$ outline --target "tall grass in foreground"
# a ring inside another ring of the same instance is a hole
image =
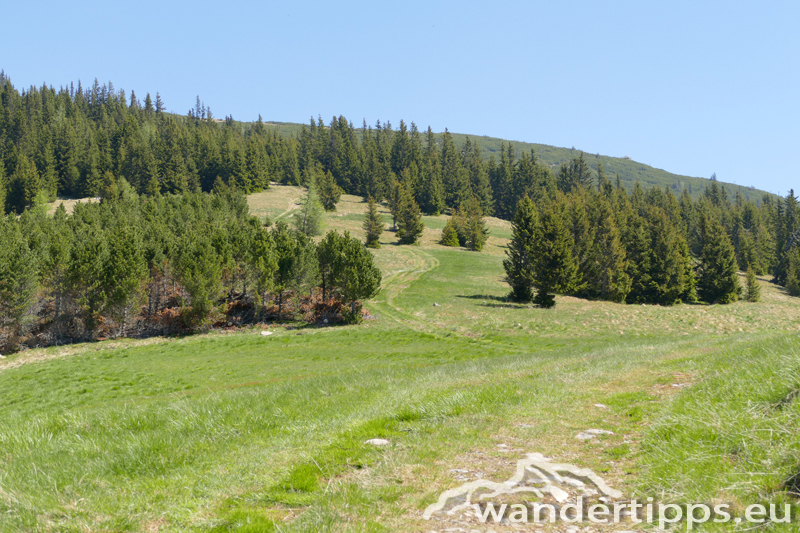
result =
[[[710,365],[706,378],[681,394],[667,407],[646,435],[643,450],[648,467],[641,481],[641,490],[645,496],[657,496],[666,501],[680,503],[729,503],[733,512],[741,517],[747,505],[758,504],[793,504],[795,521],[800,515],[800,428],[800,358],[796,336],[778,338],[762,343],[750,343],[722,352]],[[797,531],[797,522],[787,525],[770,524],[770,531]],[[707,525],[705,530],[730,530],[729,525]]]

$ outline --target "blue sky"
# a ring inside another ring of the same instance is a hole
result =
[[[381,120],[414,122],[420,127],[578,148],[590,153],[624,156],[679,174],[706,177],[715,172],[719,179],[783,194],[790,188],[800,189],[795,156],[800,139],[800,42],[798,2],[532,2],[279,2],[54,2],[47,0],[32,6],[17,2],[4,6],[3,30],[0,34],[0,65],[18,89],[46,83],[57,87],[79,79],[89,85],[96,78],[140,95],[160,93],[170,111],[186,113],[198,94],[219,118],[230,114],[237,119],[307,122],[311,116],[343,115],[357,125]]]

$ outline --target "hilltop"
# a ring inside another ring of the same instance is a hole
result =
[[[693,199],[699,198],[703,193],[704,189],[712,183],[712,179],[675,174],[626,157],[617,157],[586,153],[585,157],[590,167],[596,172],[598,163],[602,163],[605,172],[612,180],[618,174],[623,186],[630,192],[637,180],[645,188],[669,186],[677,196],[686,188]],[[512,146],[517,157],[534,150],[540,161],[550,167],[553,172],[557,173],[562,163],[567,163],[582,151],[576,147],[566,148],[537,143],[531,143],[473,134],[450,132],[458,146],[462,145],[467,137],[479,146],[486,161],[493,156],[498,160],[502,142]],[[747,199],[758,203],[764,196],[773,194],[750,186],[744,186],[730,183],[718,182],[723,184],[732,198],[737,192]],[[266,122],[267,129],[275,131],[281,135],[297,137],[304,124],[280,122]],[[441,139],[442,133],[436,133],[437,138]]]

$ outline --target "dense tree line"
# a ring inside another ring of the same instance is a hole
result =
[[[566,191],[559,187],[542,195],[535,201],[527,195],[518,203],[512,223],[513,234],[504,265],[513,301],[534,302],[544,307],[554,306],[553,293],[571,294],[579,297],[620,302],[670,305],[679,302],[731,303],[743,297],[750,301],[758,301],[759,291],[755,276],[770,274],[792,294],[800,296],[800,256],[797,245],[800,238],[800,223],[797,219],[797,199],[792,191],[782,200],[766,195],[758,206],[737,196],[731,201],[723,187],[713,182],[699,201],[693,202],[685,191],[678,199],[669,188],[645,190],[637,184],[631,194],[599,173],[599,182],[576,180]],[[739,284],[737,271],[747,271],[745,288]],[[580,157],[561,169],[580,168]]]
[[[481,217],[490,215],[512,221],[521,198],[530,198],[538,221],[547,223],[554,239],[559,240],[564,225],[577,274],[560,290],[588,298],[666,304],[699,296],[703,301],[724,301],[732,298],[713,295],[721,288],[707,284],[711,272],[730,270],[732,261],[712,265],[709,239],[728,239],[737,267],[761,275],[770,274],[793,294],[800,294],[800,225],[794,193],[781,200],[767,194],[758,204],[735,197],[730,199],[724,186],[712,179],[699,201],[693,201],[686,190],[634,188],[629,194],[607,176],[599,163],[594,169],[581,154],[555,169],[541,162],[534,151],[517,155],[511,146],[503,144],[498,157],[483,158],[479,146],[468,138],[458,146],[448,130],[439,136],[401,121],[396,129],[389,122],[357,127],[340,115],[325,124],[321,118],[312,119],[295,138],[278,134],[260,121],[246,125],[228,117],[220,122],[200,100],[184,117],[167,113],[161,97],[140,99],[108,84],[55,89],[45,86],[18,92],[4,74],[0,73],[0,205],[17,214],[55,195],[114,197],[128,183],[135,193],[154,197],[160,194],[207,192],[229,188],[248,193],[268,187],[270,182],[309,186],[302,219],[294,220],[305,235],[319,234],[320,209],[333,210],[342,192],[389,202],[398,236],[403,243],[415,243],[424,228],[419,214],[436,215],[447,211],[455,215],[441,241],[480,250],[486,235]],[[718,244],[715,253],[728,249],[728,244]],[[550,281],[556,287],[568,281]]]
[[[0,344],[10,350],[27,337],[27,343],[40,345],[92,339],[102,336],[163,334],[196,330],[215,324],[223,326],[284,319],[360,321],[360,301],[371,297],[379,290],[381,276],[369,252],[357,238],[330,231],[319,244],[283,222],[268,226],[249,214],[244,194],[222,187],[212,194],[194,193],[141,197],[123,183],[119,194],[97,203],[79,203],[70,217],[62,206],[50,217],[41,206],[26,210],[21,217],[5,216],[0,221],[0,318]]]

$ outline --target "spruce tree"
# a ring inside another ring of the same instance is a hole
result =
[[[567,193],[581,187],[587,189],[591,188],[593,183],[592,173],[582,151],[579,156],[572,159],[569,164],[562,164],[557,179],[558,188],[563,192]]]
[[[746,300],[749,302],[758,302],[760,299],[760,287],[753,268],[750,265],[747,269],[746,278]]]
[[[567,205],[565,216],[566,222],[569,226],[573,244],[572,253],[578,272],[574,289],[575,293],[580,296],[587,296],[587,289],[590,281],[592,266],[591,249],[595,242],[595,230],[589,218],[589,207],[593,201],[589,195],[587,189],[580,187],[574,189],[570,195],[565,198]]]
[[[648,272],[650,283],[646,293],[646,303],[654,303],[662,305],[671,305],[679,301],[687,291],[688,278],[686,268],[686,262],[683,252],[682,237],[662,208],[647,205],[646,210],[648,226],[648,231],[650,235],[650,267]]]
[[[398,209],[398,229],[397,234],[402,244],[415,244],[423,233],[424,225],[421,220],[421,211],[408,190],[403,186]]]
[[[653,283],[651,276],[652,253],[650,233],[645,219],[634,210],[628,203],[625,208],[625,219],[627,223],[624,228],[623,237],[628,262],[627,273],[631,279],[631,290],[626,299],[627,303],[652,303],[651,295]]]
[[[442,173],[441,162],[435,137],[430,127],[429,127],[426,134],[426,147],[421,172],[423,185],[420,197],[420,204],[426,213],[430,215],[437,216],[445,209],[445,194],[444,185],[442,179]]]
[[[443,228],[442,235],[440,240],[440,244],[451,247],[457,247],[460,245],[459,241],[458,232],[455,221],[454,222],[454,217],[450,217]]]
[[[800,248],[796,246],[793,246],[786,252],[787,264],[785,279],[785,286],[788,293],[792,296],[800,296]]]
[[[716,217],[703,214],[701,220],[701,251],[697,285],[699,297],[707,303],[713,303],[725,304],[737,301],[740,290],[737,273],[737,265],[733,247],[725,230]]]
[[[295,228],[302,233],[308,236],[321,235],[324,224],[324,209],[319,199],[315,184],[312,181],[308,186],[306,194],[302,200],[300,209],[294,214],[293,221]]]
[[[0,157],[0,217],[6,212],[5,208],[6,204],[7,186],[7,182],[5,172],[5,167],[3,162]]]
[[[512,238],[506,251],[506,258],[503,262],[503,266],[506,273],[505,282],[511,286],[510,299],[515,302],[526,303],[532,301],[535,282],[535,269],[536,261],[535,250],[540,238],[536,209],[532,201],[526,195],[518,202],[512,225]]]
[[[624,302],[631,289],[631,280],[626,271],[627,265],[626,254],[613,212],[605,196],[600,196],[595,199],[591,216],[592,224],[595,228],[594,237],[589,250],[588,273],[585,277],[588,281],[588,291],[590,296],[604,300],[619,302]],[[605,180],[604,184],[610,185],[610,181]]]
[[[67,275],[71,292],[75,295],[83,313],[83,322],[86,336],[89,340],[93,340],[97,329],[102,320],[102,315],[108,298],[107,287],[104,281],[104,270],[109,260],[108,246],[105,231],[97,225],[83,224],[76,228],[67,269]]]
[[[383,223],[377,210],[377,205],[374,199],[370,196],[368,199],[368,203],[367,212],[363,223],[363,227],[366,237],[366,246],[370,248],[380,248],[380,237],[385,228],[385,224]]]
[[[33,161],[24,155],[20,155],[17,160],[17,166],[15,171],[10,180],[10,189],[8,192],[7,200],[10,210],[20,214],[26,209],[33,206],[41,188],[41,180],[37,169]]]
[[[489,232],[483,214],[483,210],[480,203],[476,197],[471,196],[464,206],[462,204],[462,211],[464,214],[465,246],[472,251],[481,251],[488,237]]]
[[[333,176],[329,170],[324,172],[321,172],[316,175],[317,188],[319,195],[320,201],[326,211],[336,211],[336,204],[339,202],[342,192],[341,188],[337,184]]]
[[[553,205],[544,207],[540,216],[540,231],[537,239],[534,243],[533,249],[535,278],[534,285],[537,291],[532,301],[543,308],[551,308],[555,306],[554,293],[568,293],[574,290],[578,272],[573,257],[573,244],[569,229],[561,214]]]

